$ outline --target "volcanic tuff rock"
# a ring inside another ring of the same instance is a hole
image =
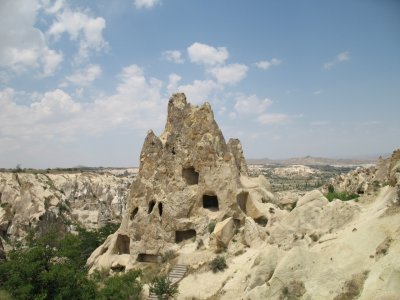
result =
[[[137,261],[154,261],[161,254],[168,250],[178,248],[181,242],[193,239],[210,239],[210,248],[225,247],[232,235],[232,225],[238,226],[245,221],[247,210],[251,210],[251,216],[257,220],[264,218],[265,213],[259,205],[263,199],[273,198],[268,181],[264,178],[247,178],[247,168],[239,140],[231,139],[227,144],[216,123],[210,106],[207,102],[201,106],[194,106],[188,103],[184,94],[174,94],[169,101],[167,121],[164,132],[159,137],[149,130],[141,152],[139,174],[133,183],[128,203],[128,207],[118,231],[112,235],[92,254],[88,261],[91,270],[100,269],[108,270],[117,263],[124,266],[128,269],[133,268]],[[208,223],[217,223],[222,221],[225,223],[215,226],[215,231],[209,238]],[[231,221],[223,221],[232,216]]]
[[[97,228],[112,220],[118,220],[125,209],[131,178],[123,177],[117,177],[108,173],[101,174],[89,172],[81,173],[67,173],[53,174],[39,173],[35,174],[18,172],[19,173],[3,172],[0,175],[0,237],[7,237],[13,240],[22,240],[30,230],[41,233],[45,232],[50,228],[55,226],[66,231],[66,223],[77,223],[86,228]]]

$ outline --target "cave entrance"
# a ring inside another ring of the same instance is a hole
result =
[[[157,255],[144,253],[139,253],[136,260],[139,262],[154,263],[158,263],[159,261],[159,259]]]
[[[118,234],[116,242],[116,250],[118,254],[129,254],[130,252],[130,238],[126,235]]]
[[[189,240],[193,238],[196,238],[196,231],[192,229],[188,229],[190,230],[180,231],[176,231],[175,234],[175,242],[178,243],[183,242],[181,241]]]
[[[149,204],[148,210],[148,214],[150,214],[152,211],[156,203],[154,202],[156,201],[151,201]]]
[[[131,212],[130,219],[132,221],[138,212],[138,207],[137,207]]]
[[[199,173],[195,171],[195,168],[191,166],[192,167],[184,168],[182,170],[182,176],[185,180],[188,185],[194,185],[198,184]]]
[[[241,210],[245,213],[247,213],[247,209],[246,209],[249,193],[247,192],[241,191],[237,196],[237,203]]]
[[[262,216],[256,219],[254,219],[255,222],[260,225],[264,227],[267,225],[268,221],[268,219],[264,216]]]
[[[158,204],[159,217],[160,216],[161,217],[163,213],[163,205],[160,201]]]
[[[219,209],[218,197],[215,195],[205,195],[207,194],[203,195],[203,208],[206,208],[212,211],[218,211]]]

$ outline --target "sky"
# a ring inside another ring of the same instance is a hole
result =
[[[0,0],[0,167],[31,167],[36,168],[86,166],[136,166],[147,130],[161,134],[165,125],[168,99],[174,92],[184,92],[189,102],[197,106],[208,100],[226,140],[233,137],[241,140],[246,158],[285,158],[302,156],[351,157],[389,153],[400,146],[400,0],[341,0],[335,1],[255,0],[251,1],[237,0],[102,0],[96,1]]]

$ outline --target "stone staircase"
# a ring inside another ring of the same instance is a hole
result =
[[[188,265],[178,264],[172,268],[167,277],[172,284],[177,284],[183,278],[186,273],[188,269]],[[158,299],[156,295],[154,293],[150,293],[148,300],[156,300]]]

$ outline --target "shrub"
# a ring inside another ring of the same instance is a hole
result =
[[[327,192],[329,193],[325,195],[328,200],[329,201],[333,201],[331,200],[338,199],[344,201],[346,201],[358,198],[359,196],[358,194],[354,194],[345,192]]]
[[[132,270],[125,274],[117,276],[110,277],[104,281],[104,287],[99,291],[98,299],[105,300],[136,300],[141,299],[142,285],[139,280],[138,280],[141,274],[141,270]]]
[[[227,268],[227,264],[226,263],[225,257],[221,256],[217,256],[211,261],[210,266],[211,270],[215,273],[219,271],[222,271]]]
[[[216,224],[214,221],[210,222],[208,225],[208,229],[209,233],[212,233],[214,231]]]
[[[172,297],[178,293],[178,286],[171,283],[171,282],[166,276],[163,276],[159,277],[154,277],[150,284],[150,292],[155,294],[160,300],[164,299],[168,299]]]

